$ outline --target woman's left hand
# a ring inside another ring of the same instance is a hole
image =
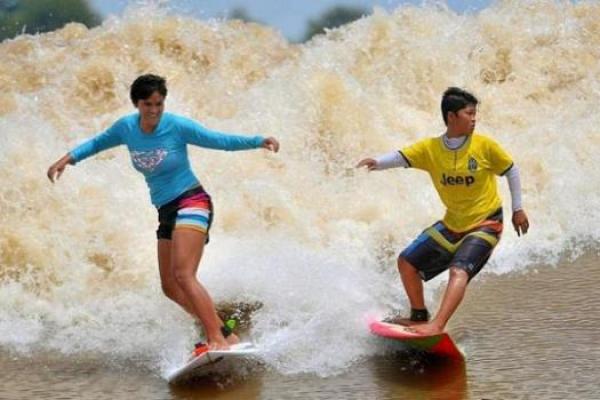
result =
[[[514,212],[512,218],[513,226],[519,237],[521,234],[526,234],[529,228],[529,222],[527,216],[522,209]]]
[[[59,179],[68,164],[73,164],[73,158],[69,155],[71,154],[67,154],[50,166],[47,172],[47,176],[52,183]]]
[[[262,147],[266,149],[274,152],[278,152],[279,148],[279,143],[276,139],[272,137],[268,137],[263,141],[262,146]]]

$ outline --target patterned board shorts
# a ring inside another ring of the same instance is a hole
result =
[[[158,215],[159,225],[157,231],[157,239],[164,239],[171,240],[173,229],[184,228],[197,230],[206,234],[206,244],[209,240],[209,231],[214,215],[212,202],[210,197],[201,186],[189,190],[170,202],[162,206],[158,210]]]
[[[500,239],[503,227],[502,209],[501,208],[476,227],[466,232],[457,233],[450,230],[441,222],[437,222],[425,230],[399,255],[416,268],[424,281],[428,281],[452,266],[465,270],[469,276],[469,280],[479,273],[488,260],[494,248]]]

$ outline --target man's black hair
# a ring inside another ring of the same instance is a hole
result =
[[[448,112],[456,113],[460,110],[470,105],[477,106],[478,102],[477,98],[470,93],[460,88],[454,87],[449,87],[444,93],[442,98],[441,105],[441,109],[444,121],[447,126],[448,122]]]
[[[143,100],[148,98],[156,91],[164,97],[167,96],[166,80],[162,77],[151,74],[146,74],[138,77],[132,84],[130,90],[130,98],[135,106],[139,100]]]

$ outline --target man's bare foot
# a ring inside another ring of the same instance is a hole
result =
[[[429,322],[431,323],[427,323],[415,324],[411,326],[411,329],[417,333],[427,336],[431,336],[443,333],[444,329],[443,327],[436,325],[438,324],[433,323]]]

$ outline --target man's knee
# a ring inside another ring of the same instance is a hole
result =
[[[467,271],[463,268],[455,266],[451,266],[449,269],[449,279],[454,281],[458,281],[468,283],[469,279],[469,275]]]

